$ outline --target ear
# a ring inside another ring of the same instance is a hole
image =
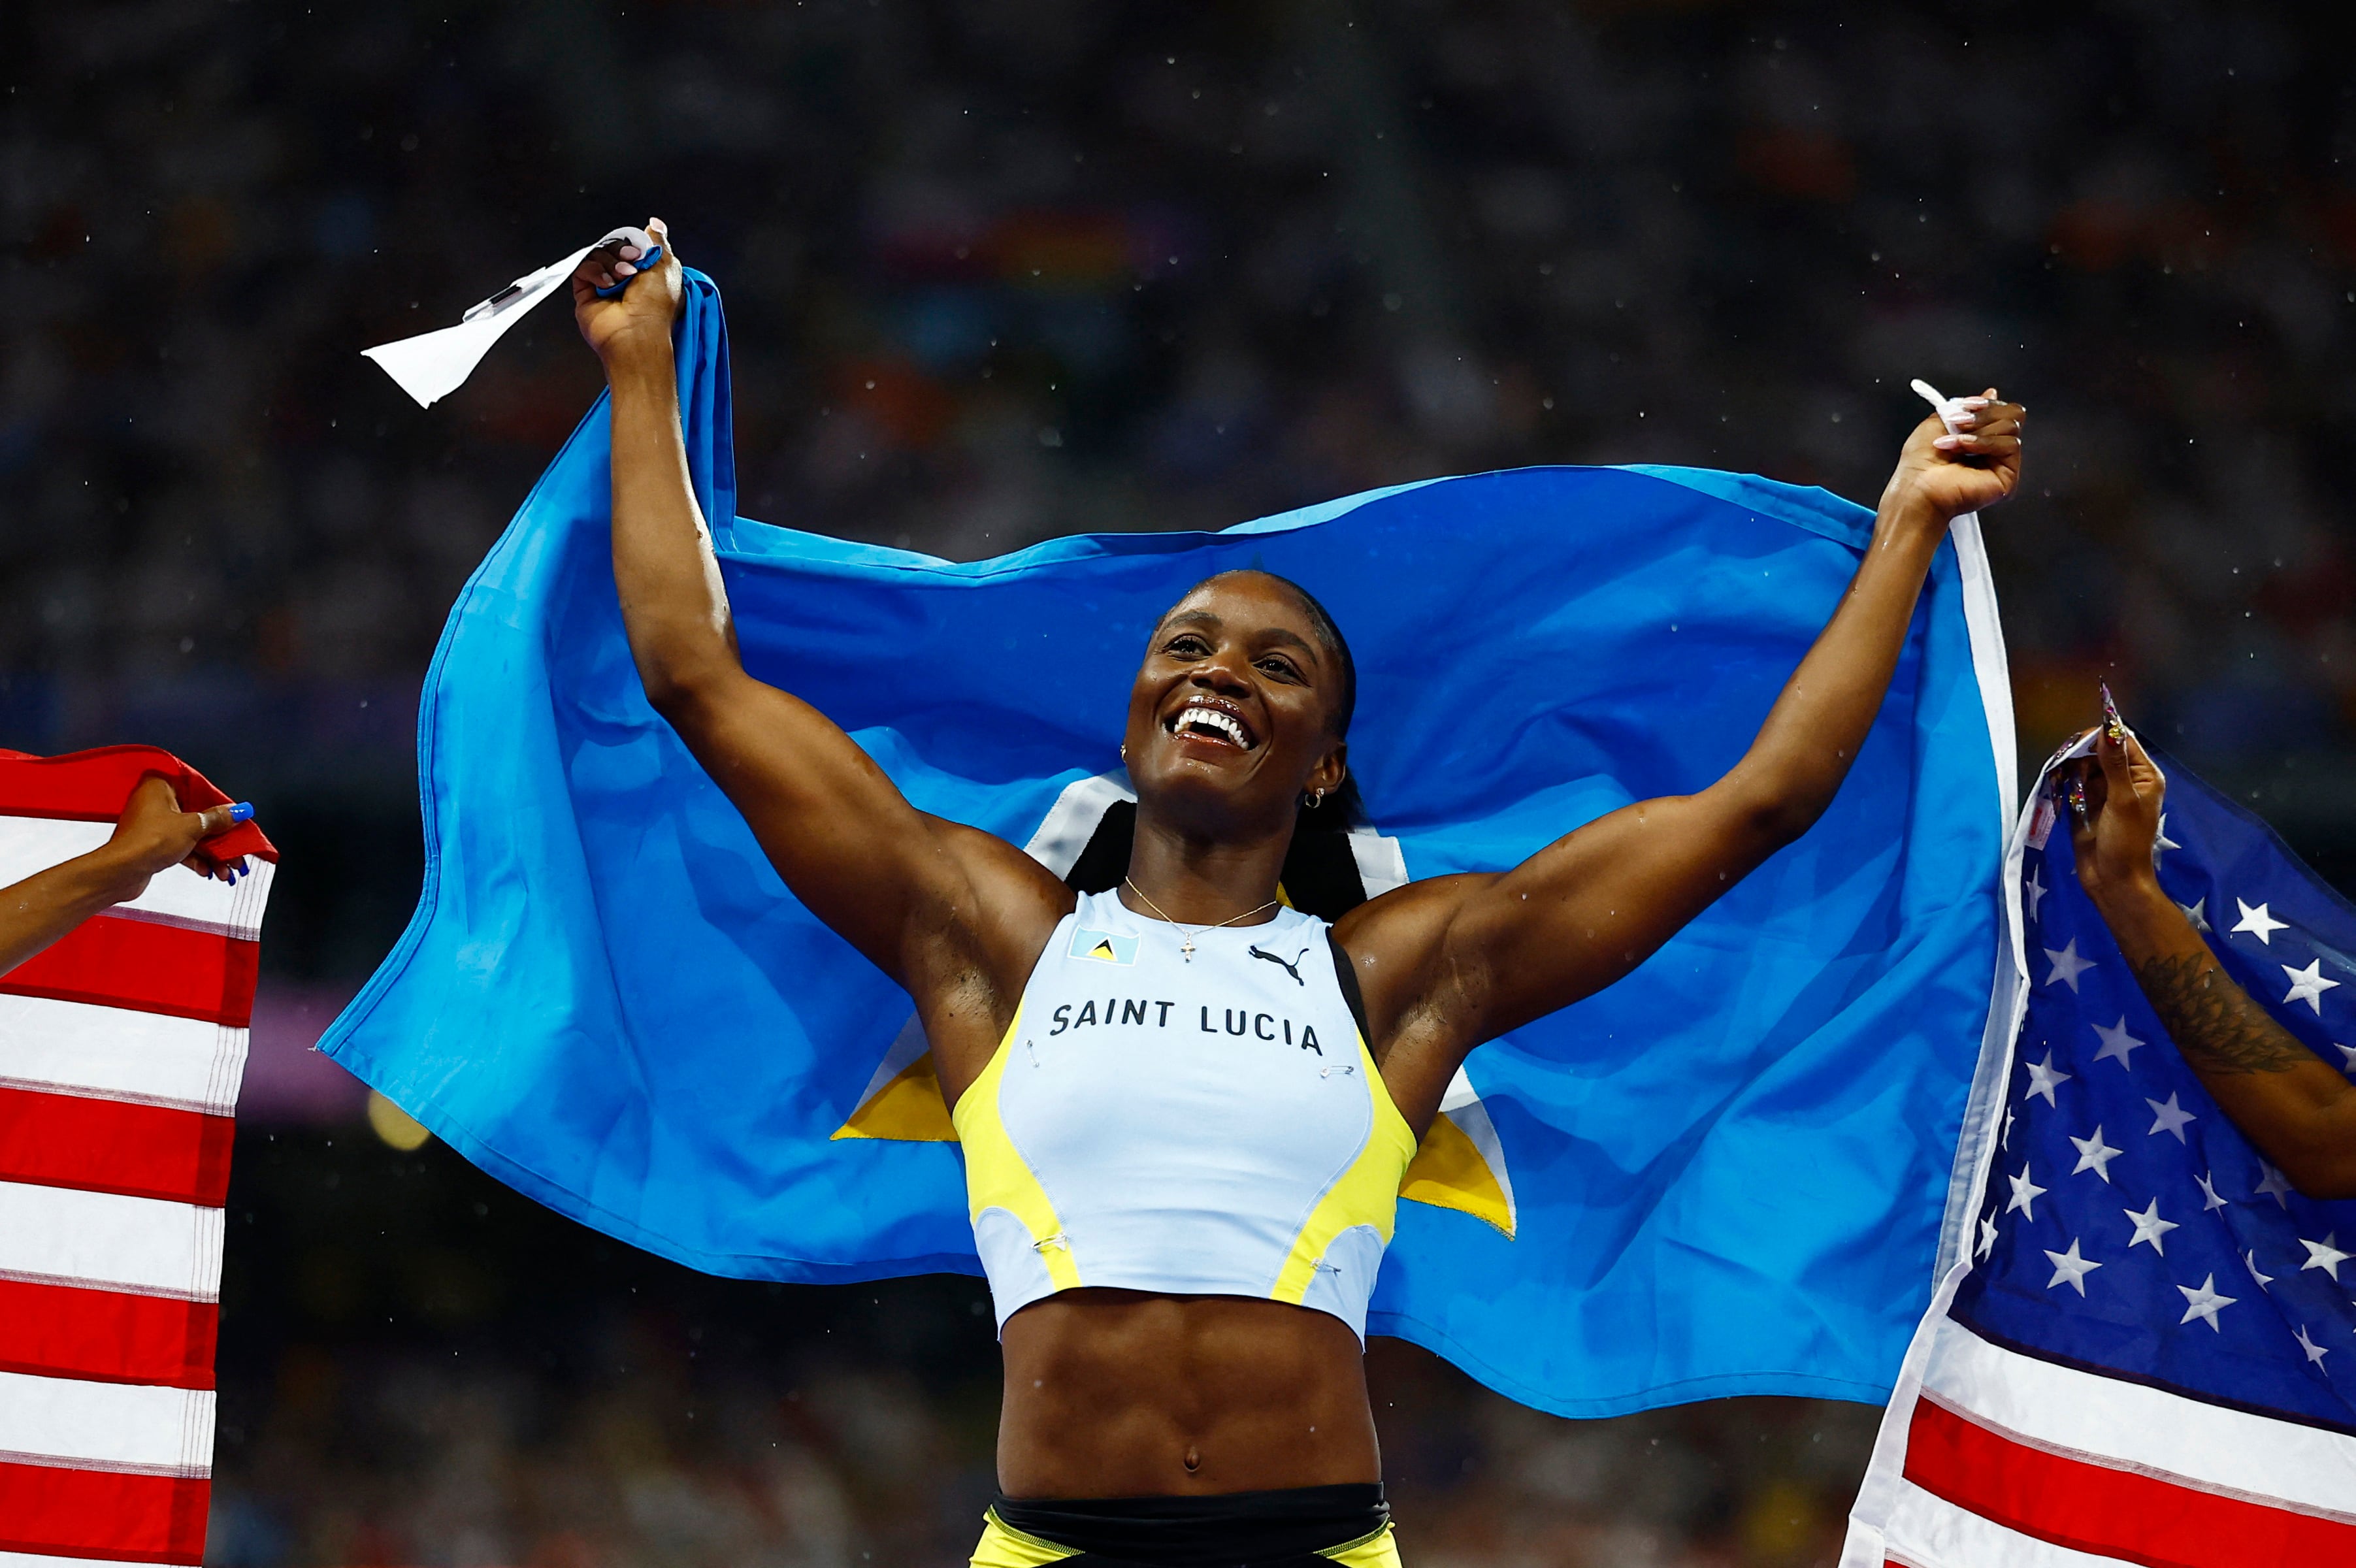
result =
[[[1323,790],[1329,794],[1339,789],[1347,775],[1346,742],[1335,741],[1332,748],[1312,768],[1304,782],[1304,791]]]

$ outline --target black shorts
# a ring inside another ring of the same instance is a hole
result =
[[[984,1535],[971,1561],[976,1568],[1035,1568],[1052,1563],[1076,1568],[1398,1568],[1387,1506],[1379,1482],[1195,1497],[1158,1497],[1105,1499],[997,1499],[986,1515]]]

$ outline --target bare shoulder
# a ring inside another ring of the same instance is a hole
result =
[[[958,874],[943,879],[949,891],[943,906],[930,910],[907,947],[912,960],[906,982],[926,1029],[945,1090],[951,1101],[985,1066],[1020,1003],[1023,991],[1055,927],[1076,906],[1076,895],[1045,866],[997,834],[922,812],[925,828]]]
[[[928,924],[943,933],[956,932],[958,946],[968,949],[999,980],[1017,993],[1055,925],[1076,907],[1076,896],[1053,872],[1019,848],[995,834],[927,813],[918,813],[940,854],[953,865],[957,875],[946,879],[948,907],[936,910]]]
[[[1026,918],[1044,918],[1047,931],[1076,905],[1076,895],[1054,872],[1018,846],[994,833],[928,813],[919,815],[975,882],[977,894],[999,908],[1001,917],[1020,921]]]
[[[1469,896],[1495,882],[1494,873],[1462,873],[1412,881],[1365,901],[1333,923],[1334,935],[1347,951],[1388,954],[1437,935]]]
[[[1334,938],[1352,961],[1376,1038],[1368,1042],[1379,1054],[1395,1025],[1410,1011],[1431,983],[1433,965],[1452,921],[1469,898],[1497,880],[1494,873],[1464,873],[1413,881],[1370,899],[1346,914],[1333,926]]]

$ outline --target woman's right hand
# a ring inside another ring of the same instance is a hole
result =
[[[683,272],[675,248],[661,220],[650,217],[645,228],[661,244],[662,259],[641,277],[637,247],[620,242],[591,251],[570,280],[576,321],[584,338],[611,371],[644,354],[667,359],[670,350],[670,331],[683,299]],[[632,277],[640,279],[616,297],[602,298],[595,290]]]

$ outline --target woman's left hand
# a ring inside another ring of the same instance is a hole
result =
[[[2012,494],[2019,482],[2025,408],[2001,400],[1992,386],[1978,397],[1963,399],[1953,435],[1937,414],[1924,419],[1909,436],[1885,492],[1884,501],[1914,501],[1944,521],[1996,504]]]
[[[2166,790],[2166,779],[2131,732],[2114,739],[2105,727],[2094,730],[2094,756],[2068,763],[2063,809],[2070,825],[2078,879],[2091,899],[2107,915],[2110,899],[2157,889],[2154,855]]]
[[[109,840],[101,851],[123,888],[113,903],[138,897],[152,876],[177,865],[225,882],[235,882],[243,870],[243,861],[221,861],[205,847],[206,843],[252,817],[252,807],[227,803],[200,811],[183,811],[170,782],[160,775],[150,773],[135,787]]]

